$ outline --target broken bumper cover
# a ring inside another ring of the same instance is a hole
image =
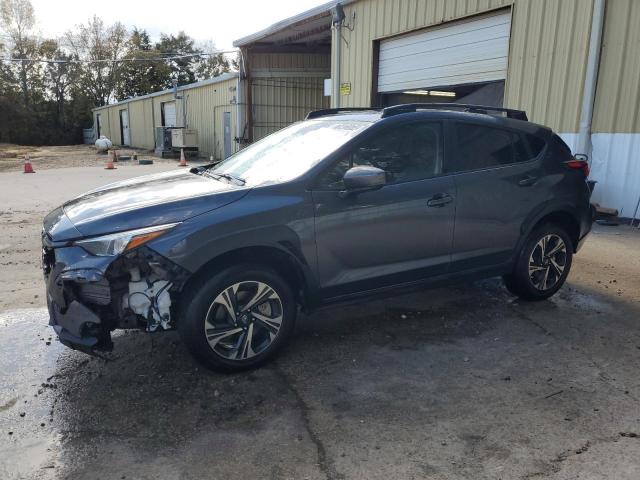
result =
[[[105,278],[106,271],[115,258],[91,256],[81,248],[73,246],[57,248],[53,248],[45,244],[43,248],[43,268],[45,279],[47,304],[49,312],[49,324],[53,327],[61,342],[68,347],[88,352],[96,350],[111,350],[112,345],[108,326],[103,321],[104,312],[100,311],[101,305],[108,305],[110,301],[110,287]],[[92,302],[87,302],[85,297],[90,298]]]
[[[112,350],[111,331],[119,329],[147,327],[147,331],[155,331],[149,327],[149,318],[130,308],[130,270],[135,267],[144,283],[151,278],[168,280],[161,284],[174,286],[171,292],[180,290],[189,273],[153,250],[145,246],[117,256],[93,256],[81,247],[67,244],[55,245],[44,236],[42,263],[46,286],[46,295],[50,318],[49,323],[55,330],[61,342],[68,347],[89,353]],[[163,328],[171,328],[169,311]]]
[[[100,323],[100,318],[88,308],[74,299],[69,305],[63,314],[60,307],[56,302],[48,301],[48,305],[50,317],[49,323],[57,334],[61,343],[71,348],[87,351],[92,351],[98,347],[101,342],[98,336],[86,335],[87,327],[92,328]]]

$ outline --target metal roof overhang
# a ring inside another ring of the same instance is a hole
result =
[[[344,0],[328,2],[301,13],[278,22],[263,30],[234,41],[233,45],[240,48],[266,46],[278,47],[296,45],[323,44],[330,45],[331,41],[331,9],[338,3],[345,5],[358,0]]]

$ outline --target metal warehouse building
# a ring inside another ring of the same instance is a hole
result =
[[[172,92],[165,91],[94,110],[95,124],[116,143],[154,148],[154,126],[174,124],[198,129],[200,151],[218,158],[304,117],[309,110],[329,107],[364,107],[419,102],[452,102],[485,104],[526,110],[530,120],[551,127],[563,137],[575,153],[587,154],[591,161],[591,178],[598,181],[593,199],[607,207],[619,208],[624,216],[632,216],[640,191],[640,6],[639,0],[343,0],[337,9],[336,2],[326,3],[233,43],[240,49],[240,72],[178,88],[181,99],[176,102]]]
[[[593,200],[609,207],[619,208],[626,217],[632,216],[640,191],[640,19],[640,0],[344,0],[338,10],[332,2],[278,23],[260,32],[234,42],[242,51],[242,94],[247,96],[238,117],[256,139],[264,130],[261,125],[280,126],[287,122],[279,113],[252,107],[271,95],[286,95],[263,87],[264,71],[273,74],[270,81],[275,83],[275,74],[288,59],[305,59],[308,65],[320,67],[330,62],[331,105],[335,107],[369,107],[411,102],[455,102],[497,105],[526,110],[531,121],[549,126],[562,136],[575,153],[588,154],[591,161],[591,177],[599,182]]]
[[[236,136],[236,109],[238,82],[238,74],[228,73],[211,79],[179,87],[176,92],[167,90],[129,99],[93,110],[95,132],[98,137],[103,135],[111,139],[114,144],[151,149],[156,147],[155,131],[158,126],[174,127],[179,126],[191,128],[197,131],[198,144],[201,154],[220,159],[236,151],[237,143],[233,140]]]

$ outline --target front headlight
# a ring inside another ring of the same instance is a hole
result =
[[[86,250],[90,253],[97,256],[114,256],[135,248],[140,246],[162,235],[177,225],[177,223],[169,224],[122,232],[76,241],[75,244]]]

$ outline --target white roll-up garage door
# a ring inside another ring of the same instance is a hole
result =
[[[164,126],[171,127],[176,127],[176,121],[177,117],[176,112],[176,102],[167,102],[163,104],[164,120]]]
[[[453,23],[387,39],[380,42],[378,77],[378,92],[383,93],[498,80],[506,79],[510,28],[510,11],[501,11],[493,14]]]

